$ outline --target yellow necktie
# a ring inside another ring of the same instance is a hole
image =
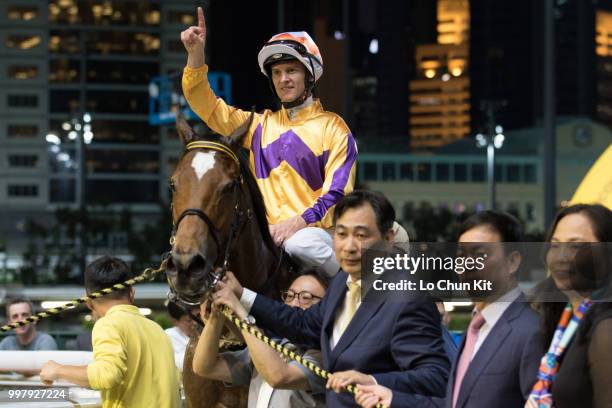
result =
[[[347,297],[348,299],[347,308],[345,312],[341,327],[341,333],[343,333],[348,325],[352,319],[356,311],[358,302],[360,301],[361,295],[361,289],[359,284],[350,280],[348,283],[348,290]]]

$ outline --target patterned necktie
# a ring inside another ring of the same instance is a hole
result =
[[[343,333],[353,317],[356,312],[358,302],[360,301],[361,295],[361,288],[359,284],[350,280],[349,279],[348,286],[347,299],[348,301],[341,324],[341,328],[340,332]]]
[[[457,401],[460,388],[474,353],[474,350],[478,337],[480,329],[486,321],[480,312],[476,311],[469,325],[466,339],[464,347],[457,365],[453,393],[453,402],[452,407],[455,408]]]

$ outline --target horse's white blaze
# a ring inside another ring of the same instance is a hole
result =
[[[211,169],[214,167],[215,159],[215,152],[197,152],[194,156],[191,165],[194,169],[199,180]]]

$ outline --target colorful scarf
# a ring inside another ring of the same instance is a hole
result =
[[[547,353],[542,358],[536,382],[526,402],[525,408],[550,408],[554,407],[554,402],[552,398],[552,386],[555,376],[559,369],[559,361],[575,333],[583,316],[591,305],[592,302],[590,298],[586,298],[581,303],[575,313],[573,313],[572,305],[568,302],[563,312],[557,327],[555,331],[553,339]]]

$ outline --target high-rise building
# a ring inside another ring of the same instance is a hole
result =
[[[185,62],[185,52],[180,40],[180,31],[195,21],[194,2],[186,0],[154,1],[100,0],[7,0],[0,3],[0,211],[4,214],[0,226],[0,234],[11,237],[10,250],[16,251],[25,238],[20,232],[26,219],[48,220],[57,207],[78,207],[81,187],[90,211],[100,213],[127,208],[144,220],[159,213],[159,201],[168,200],[166,181],[181,149],[171,126],[161,127],[148,125],[149,81],[157,75],[180,72]],[[79,166],[84,168],[84,182],[80,183]],[[81,136],[85,155],[78,155]]]
[[[544,43],[544,13],[543,2],[520,0],[509,2],[493,2],[486,0],[471,0],[470,69],[472,105],[472,127],[475,133],[486,126],[487,118],[481,107],[483,101],[494,101],[498,107],[495,113],[496,121],[507,129],[535,126],[543,113]],[[566,0],[554,2],[554,75],[555,111],[557,115],[586,116],[604,123],[612,124],[612,46],[609,36],[612,31],[612,2],[608,0],[589,1]]]
[[[416,66],[416,78],[410,81],[410,145],[412,150],[428,150],[448,144],[469,135],[470,131],[470,78],[468,74],[469,48],[469,25],[470,20],[468,0],[439,0],[437,6],[438,35],[436,44],[417,45],[415,54]]]
[[[596,14],[596,66],[597,72],[596,99],[595,118],[599,121],[612,126],[612,11],[604,10],[598,10]]]

